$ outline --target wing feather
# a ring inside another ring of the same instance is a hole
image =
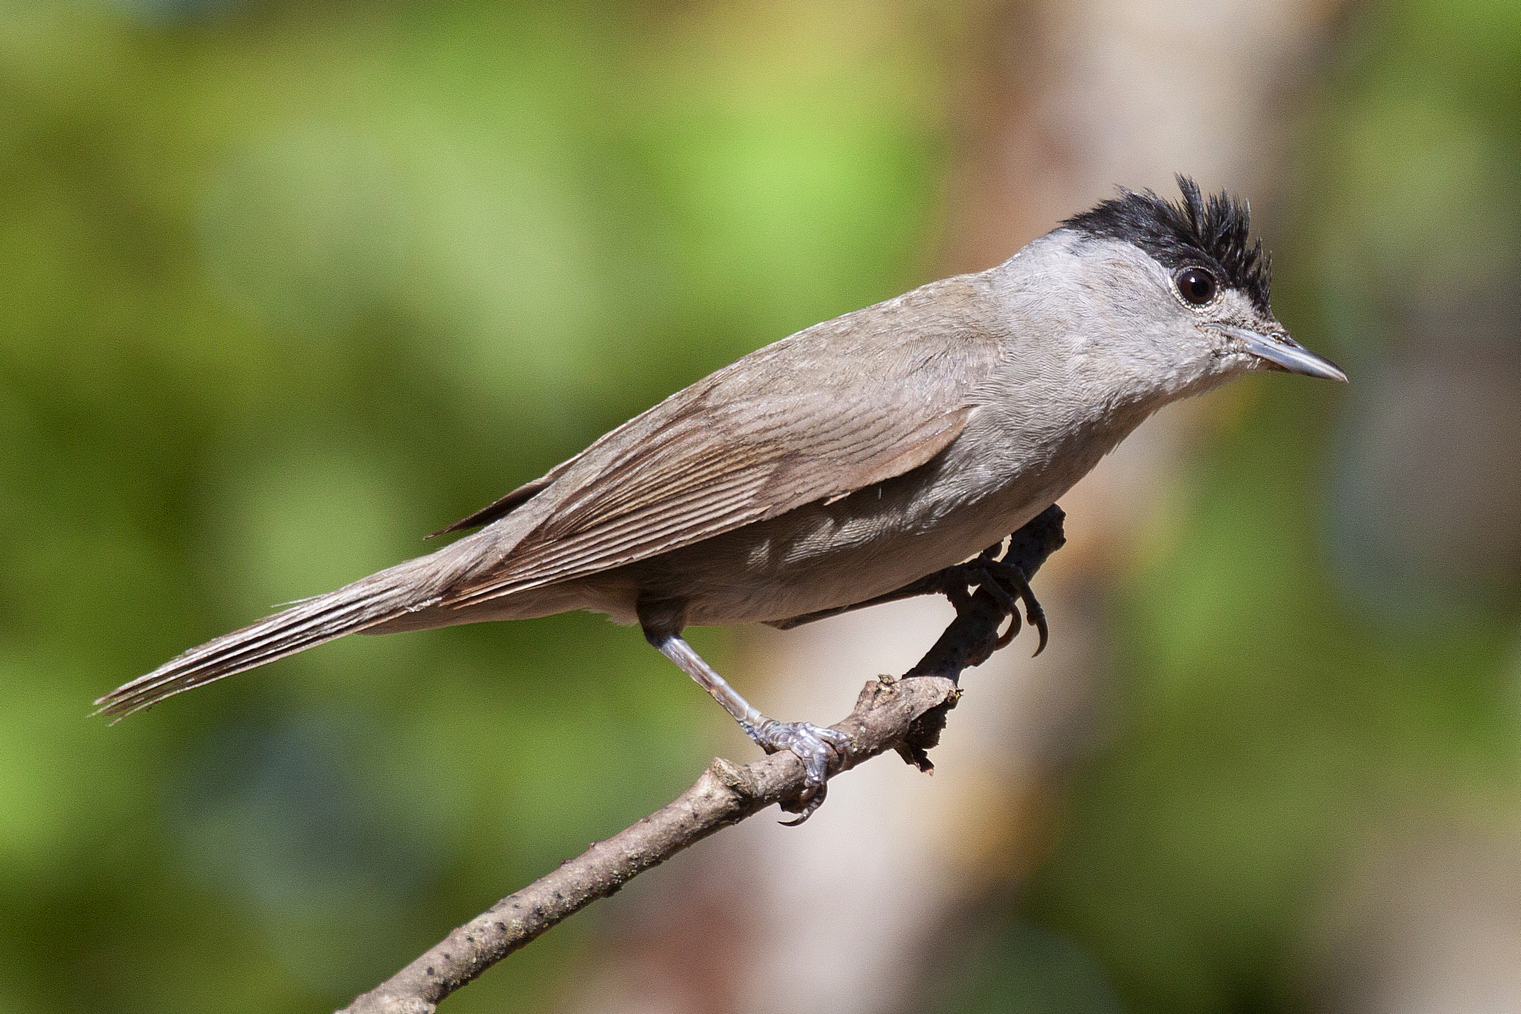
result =
[[[976,407],[972,392],[1003,353],[994,329],[972,327],[944,312],[946,294],[975,302],[976,279],[964,276],[923,288],[882,304],[815,326],[756,352],[685,389],[600,439],[585,451],[456,526],[505,514],[530,498],[540,507],[533,527],[501,558],[444,593],[443,605],[460,608],[512,593],[611,569],[698,542],[816,501],[834,500],[924,465],[956,440]]]

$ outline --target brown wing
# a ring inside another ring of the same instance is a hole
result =
[[[956,298],[975,304],[975,281],[958,277],[820,325],[760,350],[676,394],[603,438],[571,460],[472,518],[534,498],[547,498],[540,522],[488,571],[475,576],[445,595],[445,605],[460,606],[617,567],[694,543],[812,502],[835,498],[899,475],[927,462],[956,439],[974,408],[969,391],[995,364],[1002,345],[987,329],[968,327],[965,312],[954,325],[947,318]]]

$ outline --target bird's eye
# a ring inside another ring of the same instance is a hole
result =
[[[1175,278],[1178,289],[1183,298],[1192,304],[1201,305],[1208,303],[1214,296],[1217,290],[1217,282],[1210,272],[1201,268],[1192,267],[1181,270]]]

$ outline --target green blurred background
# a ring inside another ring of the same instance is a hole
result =
[[[963,158],[998,85],[987,52],[1038,46],[1061,26],[997,5],[317,3],[220,0],[0,3],[0,734],[0,1011],[318,1011],[340,1006],[495,899],[678,793],[726,741],[717,709],[634,634],[587,615],[336,643],[109,727],[88,717],[91,699],[208,636],[426,549],[419,537],[492,500],[670,392],[762,343],[947,272],[994,262],[957,242],[957,207],[980,206]],[[990,892],[959,919],[961,947],[924,970],[909,1005],[948,1010],[1224,1012],[1350,1009],[1376,947],[1356,927],[1385,922],[1358,872],[1390,868],[1518,869],[1521,855],[1521,339],[1521,5],[1500,0],[1399,0],[1312,12],[1318,43],[1281,74],[1261,122],[1258,219],[1276,253],[1275,309],[1302,341],[1348,368],[1351,388],[1264,377],[1211,400],[1164,516],[1093,583],[1106,637],[1103,729],[1063,782],[1029,880]],[[556,1009],[604,943],[580,916],[447,1002],[450,1012]],[[1081,208],[1039,206],[996,257]],[[744,648],[728,631],[696,632],[721,669]],[[1185,39],[1198,12],[1180,4],[1163,27]]]

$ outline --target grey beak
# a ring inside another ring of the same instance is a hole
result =
[[[1264,335],[1248,329],[1236,327],[1221,327],[1222,332],[1243,342],[1248,352],[1287,372],[1347,383],[1348,378],[1344,371],[1327,359],[1308,350],[1284,333]]]

